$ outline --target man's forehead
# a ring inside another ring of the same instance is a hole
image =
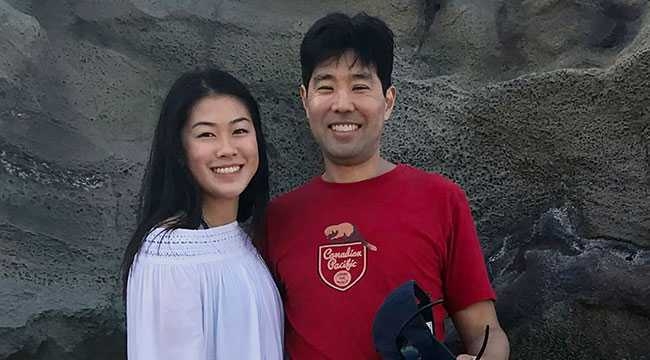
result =
[[[313,78],[321,77],[324,75],[330,74],[337,70],[346,70],[354,74],[366,74],[371,75],[376,73],[376,67],[372,64],[365,64],[358,55],[350,52],[347,52],[339,56],[335,56],[323,61],[316,66],[312,75]]]

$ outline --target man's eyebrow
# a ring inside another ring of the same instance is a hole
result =
[[[323,74],[319,74],[315,75],[313,80],[316,82],[321,81],[334,79],[332,74],[325,73],[321,73]]]
[[[373,77],[369,71],[362,71],[360,72],[359,72],[352,74],[352,78],[354,79],[367,80]]]

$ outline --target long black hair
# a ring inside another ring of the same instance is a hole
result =
[[[149,159],[144,175],[138,200],[137,219],[137,226],[126,248],[121,270],[122,276],[123,296],[125,296],[129,272],[136,256],[149,232],[155,227],[164,223],[168,230],[182,228],[195,229],[199,227],[202,220],[201,195],[199,187],[186,165],[185,151],[182,144],[181,131],[187,120],[194,105],[203,98],[216,95],[232,96],[244,104],[251,116],[256,135],[259,159],[258,169],[239,198],[237,220],[241,223],[248,221],[252,217],[250,231],[255,245],[260,249],[263,236],[264,211],[269,200],[268,163],[258,104],[245,85],[228,73],[220,70],[210,69],[185,73],[177,79],[164,100],[152,143]]]

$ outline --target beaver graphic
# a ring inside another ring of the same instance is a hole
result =
[[[336,241],[345,243],[360,242],[367,248],[372,251],[377,251],[377,247],[364,239],[360,232],[355,229],[354,225],[345,222],[335,225],[331,225],[325,228],[324,234],[328,240],[332,241]]]

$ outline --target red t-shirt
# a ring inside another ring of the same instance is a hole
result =
[[[372,325],[376,312],[388,294],[407,280],[415,280],[434,300],[444,298],[444,307],[434,309],[436,333],[440,339],[444,338],[443,320],[447,312],[453,313],[477,302],[494,298],[469,206],[461,188],[446,178],[405,165],[398,165],[395,169],[378,177],[354,183],[328,183],[317,177],[305,185],[274,200],[268,208],[266,254],[269,265],[281,288],[286,314],[286,347],[291,359],[380,359],[372,340]]]

